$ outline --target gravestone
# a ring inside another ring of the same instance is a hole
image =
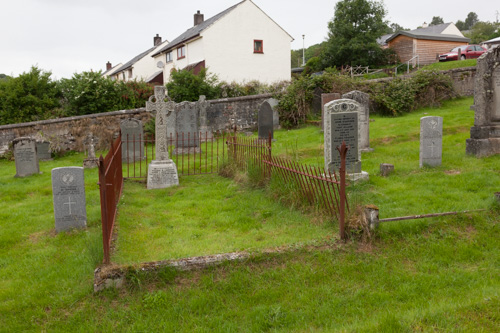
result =
[[[155,142],[156,160],[151,161],[148,167],[147,189],[161,189],[179,184],[177,169],[175,164],[169,157],[168,150],[167,127],[173,117],[175,117],[175,105],[165,93],[165,86],[155,86],[154,90],[155,92],[154,96],[151,96],[146,104],[146,111],[156,113],[155,130],[156,139]]]
[[[280,129],[279,117],[279,113],[277,109],[279,102],[277,99],[271,98],[267,100],[271,107],[273,111],[273,129],[276,130],[276,129]]]
[[[50,147],[50,142],[46,141],[37,141],[36,144],[37,156],[39,161],[42,160],[46,161],[48,160],[52,160],[52,157]]]
[[[320,87],[316,87],[313,92],[312,109],[312,110],[314,114],[318,114],[321,112],[322,108],[322,97],[323,91]]]
[[[422,167],[425,165],[430,166],[437,166],[441,165],[442,159],[442,139],[443,117],[428,116],[420,118],[420,159],[419,166]]]
[[[198,102],[182,102],[175,105],[175,122],[177,139],[176,139],[177,145],[173,153],[175,154],[196,153],[201,152],[200,147],[198,120]]]
[[[271,134],[271,138],[273,138],[274,130],[273,108],[272,107],[268,100],[265,100],[261,105],[259,109],[258,116],[258,139],[269,139],[269,133]]]
[[[134,161],[143,160],[144,158],[144,135],[142,122],[140,120],[132,118],[128,118],[120,122],[121,135],[122,145],[122,161],[129,163]]]
[[[325,105],[324,116],[324,142],[325,170],[338,172],[340,167],[340,155],[336,148],[344,141],[349,148],[346,159],[346,169],[350,179],[354,180],[367,179],[369,174],[361,170],[361,154],[359,150],[358,122],[359,112],[361,106],[357,101],[346,99],[340,99],[329,102]]]
[[[380,164],[380,172],[381,176],[386,177],[392,173],[394,172],[394,165],[385,163],[381,163],[383,164]]]
[[[471,138],[466,140],[466,153],[478,157],[483,157],[500,153],[500,47],[496,47],[483,54],[478,58],[476,68],[474,96],[474,107],[475,113],[474,126],[470,129]]]
[[[88,138],[88,139],[88,140],[86,144],[89,148],[87,150],[88,154],[87,158],[83,160],[83,166],[85,169],[90,168],[94,168],[98,166],[99,161],[96,157],[95,152],[95,147],[94,138],[91,132]]]
[[[201,140],[204,141],[208,140],[212,140],[213,137],[211,128],[208,125],[207,110],[210,106],[210,102],[206,101],[206,96],[202,95],[198,97],[200,98],[197,102],[197,110],[198,108],[200,126],[199,130],[201,134]]]
[[[14,158],[15,158],[16,173],[15,177],[25,177],[34,174],[40,173],[39,167],[39,163],[37,155],[36,146],[36,140],[28,137],[21,137],[14,140],[13,141]]]
[[[341,98],[341,95],[338,93],[327,93],[321,95],[321,130],[324,130],[324,106],[328,103],[330,102]]]
[[[52,180],[53,200],[56,232],[61,232],[76,228],[85,228],[87,220],[85,191],[84,178],[84,172],[82,167],[61,167],[52,169]]]
[[[356,90],[342,95],[342,98],[355,100],[361,105],[361,109],[359,113],[359,120],[358,124],[359,128],[359,147],[362,152],[368,152],[374,150],[370,148],[369,135],[369,116],[370,98],[369,94]]]

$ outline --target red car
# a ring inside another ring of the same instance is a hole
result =
[[[450,52],[443,54],[439,55],[439,61],[445,61],[458,60],[458,53],[461,49],[461,56],[460,60],[471,59],[477,58],[485,52],[487,51],[479,45],[463,45],[453,48]]]

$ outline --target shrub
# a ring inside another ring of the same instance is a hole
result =
[[[219,90],[217,87],[217,77],[214,75],[209,75],[207,69],[203,68],[198,74],[194,74],[192,70],[176,70],[172,71],[170,80],[166,85],[168,90],[168,94],[175,102],[190,101],[197,101],[200,95],[205,95],[207,99],[211,99],[216,98],[220,95]]]

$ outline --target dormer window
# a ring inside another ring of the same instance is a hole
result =
[[[185,54],[186,48],[184,44],[183,46],[182,46],[178,48],[177,49],[177,58],[178,60],[184,58],[185,58]]]
[[[254,40],[254,53],[263,53],[263,41],[261,40]]]

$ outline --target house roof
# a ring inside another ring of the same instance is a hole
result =
[[[171,42],[159,50],[152,55],[153,57],[160,54],[170,50],[181,44],[198,36],[202,31],[206,29],[214,23],[237,7],[237,6],[246,1],[247,0],[243,0],[235,5],[210,18],[195,26],[187,30],[179,36],[171,41]]]
[[[387,34],[380,36],[382,37],[377,38],[376,41],[379,45],[385,45],[387,41],[387,39],[388,39],[394,34],[392,33],[388,34]]]
[[[449,26],[453,24],[453,23],[449,22],[451,23],[446,23],[435,25],[431,25],[425,28],[420,28],[408,31],[408,32],[420,35],[425,34],[443,34],[441,33],[449,27]]]
[[[470,38],[462,37],[455,35],[443,34],[439,33],[417,32],[418,29],[411,31],[398,31],[385,41],[389,42],[393,40],[397,37],[401,35],[407,36],[416,39],[434,40],[451,41],[462,42],[466,43],[470,42]]]
[[[108,75],[117,70],[124,64],[120,63],[116,65],[102,73],[103,77],[105,75]]]
[[[108,74],[110,75],[114,75],[121,72],[126,70],[130,68],[137,62],[155,49],[158,46],[155,46],[147,50],[136,56],[122,66],[116,70]]]
[[[482,42],[482,44],[489,44],[500,43],[500,37],[498,37]]]

